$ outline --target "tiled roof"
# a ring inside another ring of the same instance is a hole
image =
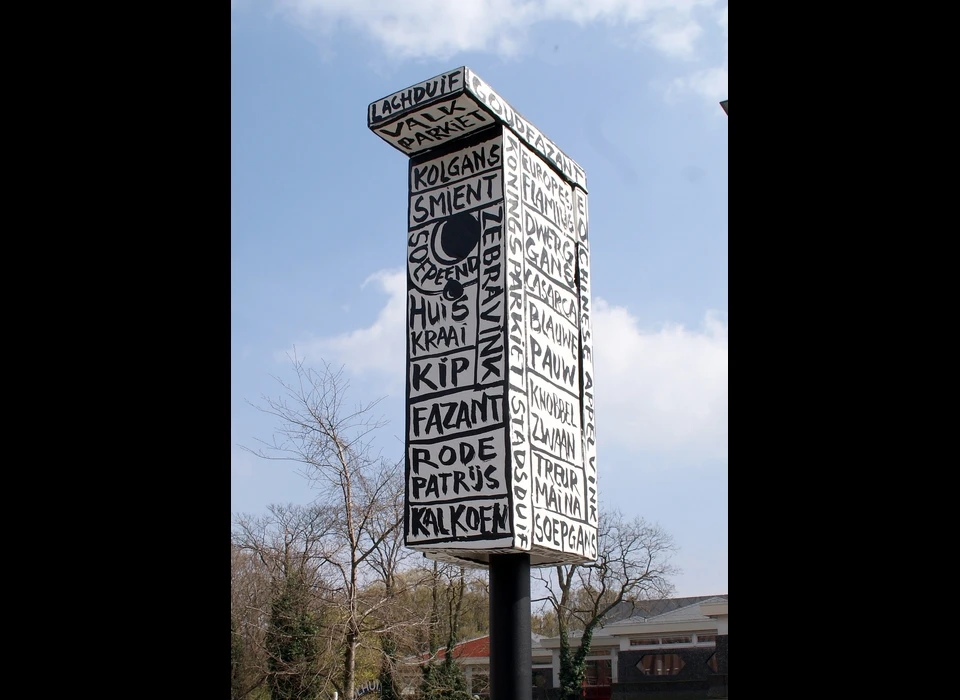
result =
[[[488,634],[484,636],[458,643],[454,648],[453,655],[455,659],[464,658],[482,658],[489,657],[489,646],[490,638]],[[537,649],[541,648],[540,641],[546,637],[535,633],[531,633],[532,648]],[[437,658],[441,659],[445,658],[446,647],[442,647],[437,654]],[[421,656],[424,660],[429,658],[429,654],[425,654]]]
[[[455,646],[453,654],[454,658],[462,658],[489,657],[489,644],[490,640],[489,635],[486,636],[463,642]]]
[[[489,656],[489,635],[484,636],[462,642],[454,646],[453,655],[455,659],[462,658],[466,658],[485,657]],[[441,647],[436,654],[436,659],[443,659],[446,655],[446,647]],[[430,658],[429,653],[423,653],[420,658],[425,661]]]

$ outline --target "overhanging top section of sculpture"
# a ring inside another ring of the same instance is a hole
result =
[[[509,128],[546,161],[568,182],[586,191],[586,176],[582,167],[566,155],[549,139],[486,84],[483,80],[467,67],[460,67],[372,102],[368,107],[367,126],[389,144],[410,157],[423,153],[499,123]]]

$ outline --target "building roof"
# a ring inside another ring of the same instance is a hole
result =
[[[490,635],[483,636],[461,642],[455,645],[453,649],[453,655],[454,659],[468,658],[482,658],[489,657],[489,651]],[[544,636],[535,633],[531,633],[531,647],[535,650],[539,650],[543,648],[541,642]],[[446,647],[442,647],[437,653],[437,658],[445,658]],[[430,658],[430,654],[423,654],[421,659],[426,660]]]
[[[623,635],[704,629],[711,629],[718,623],[706,613],[712,613],[719,606],[723,606],[723,616],[729,596],[724,595],[700,596],[638,601],[620,604],[607,618],[608,622],[593,633],[593,644],[598,647],[602,644],[608,646]],[[489,634],[456,644],[452,655],[456,659],[483,659],[489,657]],[[537,657],[550,653],[558,644],[558,638],[531,633],[531,650]],[[569,633],[568,638],[573,644],[579,644],[580,631]],[[445,647],[437,652],[437,658],[445,658]],[[420,656],[421,662],[431,659],[429,653]],[[618,615],[622,618],[610,623],[610,618]],[[707,623],[706,625],[688,623]],[[705,606],[706,610],[701,609],[701,605]]]
[[[489,648],[490,636],[485,636],[462,642],[454,646],[453,655],[455,659],[467,657],[468,658],[485,657],[489,656]],[[445,648],[441,650],[441,655],[445,653]]]
[[[653,618],[666,613],[710,600],[719,599],[726,601],[726,596],[715,596],[702,595],[698,596],[688,596],[684,598],[663,598],[648,600],[624,601],[608,613],[603,626],[607,627],[621,622],[632,624]]]
[[[714,596],[683,607],[680,607],[661,614],[646,618],[645,622],[651,623],[662,622],[704,620],[710,619],[701,612],[701,604],[726,602],[726,598],[721,596]]]
[[[700,596],[642,601],[637,601],[634,605],[634,614],[628,617],[621,617],[612,622],[607,622],[604,627],[614,627],[618,625],[632,625],[645,622],[661,622],[709,619],[701,613],[699,607],[700,603],[727,602],[727,595],[716,595],[714,596]]]
[[[693,628],[713,628],[717,622],[700,609],[701,604],[707,605],[726,604],[727,595],[718,595],[639,601],[634,604],[634,615],[610,623],[610,614],[605,625],[594,630],[592,646],[598,648],[603,645],[615,643],[619,636],[625,635],[661,632],[668,630],[680,631],[691,627],[691,623],[706,623],[705,625],[695,624]],[[556,648],[558,644],[558,637],[541,639],[541,647],[549,649]],[[571,631],[568,635],[568,640],[573,644],[578,644],[582,635],[582,631]],[[622,615],[624,610],[630,611],[630,602],[616,611]]]

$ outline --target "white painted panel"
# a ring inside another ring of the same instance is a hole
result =
[[[575,183],[586,189],[586,176],[583,168],[558,148],[531,123],[523,117],[478,76],[467,67],[464,78],[467,88],[483,106],[520,136],[523,141],[539,153],[540,157],[552,163],[570,182]]]
[[[375,133],[389,143],[403,152],[412,155],[434,148],[495,124],[493,117],[478,105],[472,97],[466,94],[461,94],[443,99],[425,108],[407,113],[400,117],[373,127]]]
[[[384,98],[372,102],[368,107],[368,127],[372,128],[376,125],[395,119],[404,114],[416,110],[419,106],[428,104],[450,95],[458,94],[464,90],[464,67],[460,67],[397,92]]]

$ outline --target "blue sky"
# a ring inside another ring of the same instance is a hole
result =
[[[708,0],[475,0],[468,2],[425,0],[233,0],[231,15],[231,512],[261,514],[270,503],[308,503],[314,495],[294,465],[257,459],[239,448],[272,438],[275,423],[246,403],[278,392],[273,375],[290,378],[287,354],[293,348],[313,366],[324,360],[346,369],[355,400],[386,397],[378,408],[390,424],[379,438],[385,453],[401,456],[404,426],[404,278],[408,158],[367,130],[366,109],[370,102],[459,66],[468,66],[584,169],[588,179],[596,392],[597,460],[601,503],[661,524],[681,548],[672,562],[684,571],[674,579],[679,596],[728,593],[727,117],[717,103],[727,97],[727,4]]]

